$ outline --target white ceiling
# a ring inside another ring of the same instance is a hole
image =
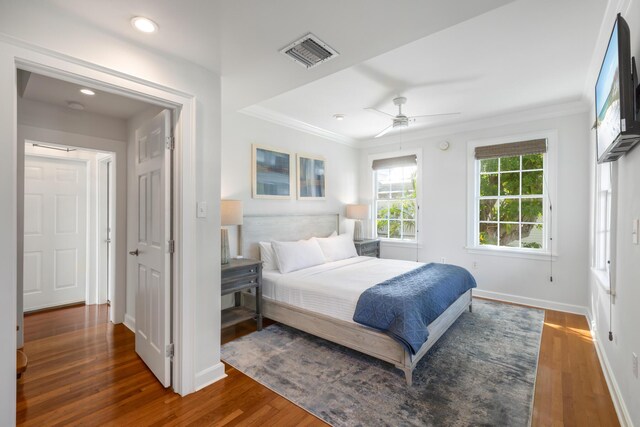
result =
[[[346,140],[365,140],[389,124],[385,119],[362,109],[374,105],[390,113],[396,112],[390,100],[399,93],[409,99],[404,111],[411,115],[461,111],[461,116],[426,120],[411,129],[416,130],[448,123],[453,124],[549,104],[579,99],[607,1],[599,0],[348,0],[236,0],[232,1],[216,0],[32,0],[23,2],[0,0],[0,32],[19,33],[22,25],[45,26],[52,36],[72,25],[89,44],[92,32],[105,33],[167,56],[195,63],[221,74],[224,112],[233,112],[246,108],[328,133],[334,133]],[[279,49],[310,31],[339,51],[340,56],[309,71],[278,53]],[[152,35],[138,33],[130,26],[130,18],[136,15],[148,16],[159,24],[160,32]],[[347,120],[338,123],[331,118],[336,113],[347,114]]]
[[[97,31],[126,40],[161,54],[195,63],[223,75],[223,100],[225,107],[234,110],[251,105],[333,73],[415,40],[509,3],[514,0],[485,0],[481,1],[459,0],[276,0],[191,0],[187,1],[165,0],[35,0],[23,1],[1,0],[0,31],[20,33],[20,25],[45,25],[53,36],[74,24],[83,23],[78,36],[90,40],[90,31]],[[339,57],[311,70],[304,69],[279,53],[279,49],[311,31],[338,51]],[[143,15],[159,23],[159,32],[151,35],[136,32],[129,23],[134,15]]]
[[[20,72],[29,76],[23,94],[23,98],[60,106],[68,108],[68,102],[79,102],[85,107],[84,111],[126,120],[149,108],[149,104],[129,98],[93,89],[96,94],[92,96],[83,95],[79,90],[85,87],[33,73]]]
[[[365,107],[375,107],[394,114],[398,112],[391,99],[401,94],[409,99],[402,112],[409,115],[461,112],[459,116],[425,119],[411,125],[407,132],[448,124],[459,123],[545,105],[580,100],[606,3],[599,0],[520,0],[413,42],[351,67],[269,99],[247,109],[250,113],[260,116],[272,116],[322,129],[355,140],[369,139],[390,124],[390,120],[380,115],[365,111]],[[346,120],[337,121],[331,116],[345,113]]]

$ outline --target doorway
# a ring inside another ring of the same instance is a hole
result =
[[[109,281],[108,270],[101,270],[100,235],[104,234],[104,226],[100,221],[102,209],[112,209],[107,198],[105,207],[100,206],[100,187],[104,186],[104,178],[98,174],[98,159],[111,159],[113,154],[30,141],[25,141],[24,174],[24,245],[23,308],[25,313],[50,308],[80,303],[93,304],[105,304]]]
[[[96,87],[20,70],[18,98],[19,181],[24,185],[18,192],[23,234],[18,233],[19,258],[19,291],[25,300],[17,307],[20,312],[84,301],[88,304],[110,304],[109,317],[112,323],[125,323],[136,335],[136,351],[165,387],[171,386],[171,354],[166,350],[171,344],[171,288],[173,276],[173,223],[171,178],[173,165],[172,147],[166,143],[172,132],[173,125],[170,111],[154,104],[103,91]],[[33,231],[43,227],[47,221],[48,239],[36,239]],[[47,193],[34,194],[38,185],[47,187]],[[36,299],[46,293],[55,297],[43,302]],[[43,277],[52,277],[43,293]],[[41,170],[40,183],[36,178],[35,169]],[[150,262],[149,255],[154,251],[158,254]],[[57,153],[44,155],[42,149]],[[141,257],[133,256],[129,252],[139,252]]]

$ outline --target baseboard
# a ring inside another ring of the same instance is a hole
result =
[[[633,423],[621,394],[616,380],[613,374],[607,357],[601,342],[598,338],[597,331],[594,326],[594,322],[592,318],[591,313],[587,311],[586,315],[593,341],[595,345],[596,351],[609,391],[619,420],[622,427],[633,427]]]
[[[582,315],[586,315],[587,311],[586,307],[556,302],[540,299],[524,297],[514,295],[495,292],[478,289],[473,289],[473,295],[484,298],[507,302],[524,305],[540,308]]]
[[[125,326],[135,334],[135,318],[129,315],[130,314],[125,314],[124,323]]]
[[[226,377],[225,368],[224,364],[222,362],[218,362],[218,363],[208,368],[197,373],[195,377],[195,391],[201,390],[203,388]]]
[[[46,304],[41,306],[33,307],[29,309],[24,311],[23,314],[25,316],[58,310],[67,308],[84,306],[87,305],[85,301],[72,301],[70,302],[58,303],[50,304]]]

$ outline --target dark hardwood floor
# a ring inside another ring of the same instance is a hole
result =
[[[25,351],[29,358],[29,367],[18,384],[17,425],[136,425],[325,425],[320,420],[231,367],[227,366],[227,378],[184,398],[162,387],[134,352],[134,335],[125,326],[107,323],[107,306],[85,306],[34,314],[25,318]],[[533,426],[577,425],[619,425],[584,317],[547,310],[540,354],[533,413]],[[255,323],[248,321],[222,331],[223,343],[254,331]]]

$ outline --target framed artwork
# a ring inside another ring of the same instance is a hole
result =
[[[298,199],[310,200],[308,199],[320,200],[325,199],[325,160],[323,157],[304,154],[297,154],[297,195]]]
[[[292,197],[293,185],[292,181],[293,175],[292,171],[294,166],[292,153],[270,147],[252,144],[252,166],[253,198],[278,199],[289,199]]]

